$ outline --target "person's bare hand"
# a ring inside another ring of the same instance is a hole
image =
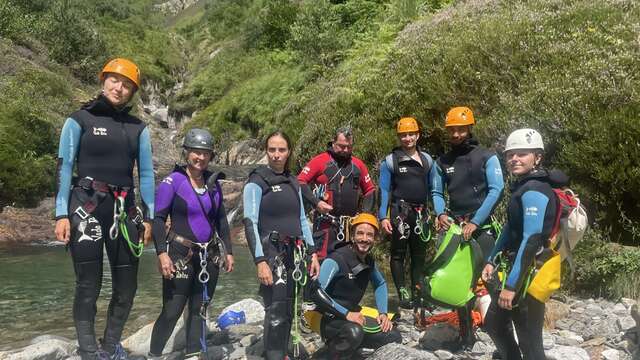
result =
[[[388,234],[392,234],[393,228],[391,223],[389,219],[386,218],[381,221],[381,225],[384,231]]]
[[[266,261],[262,261],[257,264],[257,276],[260,283],[267,286],[271,286],[273,283],[273,277],[272,272],[267,262]]]

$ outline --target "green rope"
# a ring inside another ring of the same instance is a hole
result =
[[[425,233],[424,226],[424,222],[422,221],[423,217],[421,212],[418,212],[416,223],[417,227],[418,225],[420,229],[420,234],[419,236],[421,241],[425,243],[427,243],[431,240],[432,236],[431,227],[427,226],[428,231],[426,235]],[[427,221],[427,225],[429,223],[428,219]]]
[[[142,254],[144,247],[144,243],[141,241],[137,243],[133,243],[130,239],[126,223],[127,216],[125,212],[121,212],[119,216],[118,220],[120,231],[128,246],[134,256],[139,258]]]

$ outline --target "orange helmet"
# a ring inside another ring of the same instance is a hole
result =
[[[373,215],[369,213],[360,213],[351,219],[351,226],[354,227],[359,224],[365,223],[373,226],[376,230],[377,231],[379,231],[379,224],[377,218]]]
[[[475,125],[475,120],[472,112],[470,108],[466,107],[454,107],[447,114],[445,123],[445,127],[454,126]]]
[[[413,132],[417,132],[419,131],[419,127],[417,122],[415,118],[409,117],[403,117],[398,121],[397,126],[397,132],[398,134],[403,133]]]
[[[129,60],[122,58],[117,58],[111,60],[107,63],[99,74],[99,78],[101,82],[104,81],[105,77],[107,73],[116,73],[126,77],[132,81],[138,89],[140,86],[140,71],[136,64],[135,64]]]

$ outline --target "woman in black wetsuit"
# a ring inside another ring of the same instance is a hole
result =
[[[265,146],[268,158],[268,166],[260,166],[251,173],[243,192],[245,234],[257,267],[257,274],[266,311],[264,325],[264,340],[265,358],[269,360],[283,360],[287,354],[293,315],[298,310],[293,308],[295,291],[298,285],[293,276],[295,269],[305,271],[294,259],[296,251],[306,248],[306,253],[311,254],[310,267],[310,275],[314,278],[318,276],[319,264],[313,246],[313,241],[302,203],[302,198],[298,181],[289,171],[288,162],[291,152],[291,144],[288,137],[282,132],[276,132],[267,137]]]
[[[156,210],[153,229],[153,236],[159,261],[159,269],[163,277],[163,310],[154,325],[150,346],[150,357],[160,356],[184,308],[188,304],[188,315],[186,319],[186,357],[197,356],[199,351],[206,356],[206,321],[201,317],[213,297],[221,264],[227,272],[232,271],[234,260],[232,254],[229,229],[219,179],[225,176],[221,173],[213,173],[207,170],[213,151],[213,138],[208,131],[201,129],[191,129],[186,133],[183,144],[186,161],[186,166],[179,166],[158,185],[156,195]],[[165,229],[165,222],[170,215],[171,221],[171,228],[168,233]]]
[[[79,345],[79,353],[82,359],[126,359],[127,355],[120,345],[121,334],[132,306],[137,287],[138,258],[144,245],[138,238],[144,228],[144,243],[150,240],[154,201],[154,177],[149,130],[144,122],[129,113],[131,107],[127,105],[140,86],[140,72],[136,65],[128,60],[119,58],[109,61],[99,75],[103,90],[100,95],[69,116],[61,132],[58,160],[55,233],[57,239],[69,245],[76,275],[76,283],[73,314]],[[94,326],[97,299],[101,289],[103,266],[103,247],[106,247],[112,275],[112,297],[108,309],[106,326],[100,349],[96,340]],[[144,211],[136,211],[133,174],[134,165],[138,166],[141,199]],[[77,177],[73,176],[75,166]]]
[[[493,340],[502,359],[515,360],[534,360],[545,359],[542,328],[544,322],[545,304],[527,292],[532,268],[536,262],[541,262],[549,253],[549,239],[556,219],[557,199],[551,184],[558,184],[556,172],[548,172],[540,167],[544,150],[544,146],[541,135],[534,129],[520,129],[511,133],[506,141],[505,158],[509,172],[517,178],[511,186],[511,196],[507,209],[507,222],[494,248],[482,273],[483,280],[497,291],[492,291],[492,301],[486,314],[484,327]],[[500,285],[496,269],[500,262],[495,258],[501,258],[510,264],[504,275],[506,277]],[[520,342],[516,342],[513,332],[514,326]]]

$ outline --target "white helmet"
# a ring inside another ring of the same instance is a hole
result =
[[[519,129],[512,132],[507,138],[504,151],[507,151],[517,149],[535,149],[544,150],[544,145],[541,136],[539,132],[533,129]]]

